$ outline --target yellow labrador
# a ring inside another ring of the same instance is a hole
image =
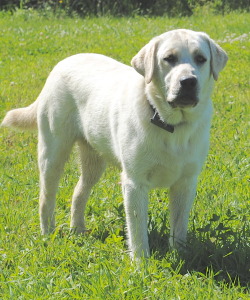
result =
[[[54,230],[55,224],[54,216],[55,198],[61,173],[74,143],[79,145],[82,173],[73,195],[71,215],[71,227],[78,233],[85,232],[84,211],[92,187],[99,179],[108,162],[120,167],[122,171],[122,184],[127,225],[128,244],[132,257],[149,256],[149,249],[147,231],[148,197],[149,190],[158,187],[170,187],[170,245],[175,246],[185,243],[186,239],[189,212],[195,196],[197,178],[200,172],[209,148],[209,135],[212,110],[211,94],[214,81],[227,62],[227,55],[217,44],[204,33],[180,29],[168,32],[154,38],[131,60],[133,68],[102,55],[94,54],[79,54],[69,57],[57,64],[50,74],[43,89],[35,102],[26,108],[16,109],[7,113],[2,125],[26,129],[39,127],[38,158],[40,173],[40,218],[42,234],[46,234]]]

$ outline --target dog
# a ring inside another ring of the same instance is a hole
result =
[[[170,245],[174,247],[185,245],[189,213],[196,194],[197,178],[201,170],[209,148],[210,123],[212,114],[211,94],[219,73],[225,67],[228,57],[224,50],[205,33],[182,29],[178,29],[164,33],[154,38],[139,51],[131,61],[132,67],[123,64],[101,54],[77,54],[67,58],[57,64],[50,74],[37,100],[30,106],[9,111],[3,120],[2,125],[24,129],[38,128],[38,160],[40,175],[40,188],[39,209],[42,234],[47,234],[55,230],[55,219],[54,214],[56,194],[61,173],[74,144],[78,143],[81,165],[81,175],[74,191],[71,212],[71,228],[77,233],[85,233],[84,211],[91,189],[97,182],[108,164],[114,164],[120,168],[127,228],[128,246],[132,258],[148,257],[150,254],[147,231],[148,199],[149,190],[155,188],[169,188],[170,232]]]

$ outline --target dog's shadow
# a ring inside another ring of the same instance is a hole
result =
[[[220,223],[214,227],[212,227],[211,219],[209,224],[203,228],[199,228],[189,233],[188,240],[185,250],[179,252],[175,251],[175,258],[172,264],[173,269],[178,269],[181,274],[185,274],[189,272],[196,271],[206,275],[211,272],[217,281],[222,281],[229,284],[239,284],[250,289],[250,244],[247,237],[249,233],[243,225],[242,232],[236,232],[231,228]],[[162,259],[171,253],[172,249],[170,249],[168,241],[169,239],[169,234],[161,232],[163,230],[152,230],[149,234],[149,239],[151,251],[156,258]]]
[[[205,275],[212,274],[217,281],[230,284],[239,284],[250,289],[250,253],[249,230],[249,223],[243,215],[241,222],[241,229],[234,229],[233,225],[235,220],[239,221],[237,216],[228,211],[226,216],[223,219],[219,216],[214,214],[204,227],[196,228],[193,224],[193,229],[189,231],[187,244],[184,251],[177,252],[170,248],[169,243],[169,235],[168,216],[164,213],[161,214],[160,219],[156,219],[151,215],[149,215],[149,243],[151,253],[155,259],[161,260],[169,256],[173,270],[177,270],[182,274],[186,274],[189,272],[196,271]],[[110,233],[109,230],[106,230],[99,236],[104,242]],[[125,220],[124,213],[120,206],[119,215],[122,220],[121,224],[124,224]],[[124,227],[119,234],[126,241],[126,231]]]

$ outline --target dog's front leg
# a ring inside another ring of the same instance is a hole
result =
[[[124,204],[125,208],[127,227],[128,243],[131,254],[132,259],[149,256],[149,250],[147,229],[148,207],[148,191],[147,187],[139,184],[135,181],[128,179],[123,179],[122,185],[123,187]]]
[[[169,239],[171,247],[179,248],[183,248],[185,247],[187,232],[188,221],[190,210],[192,206],[196,191],[197,176],[190,177],[188,178],[182,178],[170,188],[170,201],[169,205],[170,213],[170,239]]]

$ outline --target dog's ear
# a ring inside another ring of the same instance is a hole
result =
[[[215,80],[218,80],[218,76],[220,71],[224,68],[227,62],[228,58],[227,54],[226,53],[218,44],[214,42],[211,38],[207,37],[210,49],[211,55],[211,63],[210,61],[211,67],[211,72]]]
[[[160,41],[156,38],[154,38],[146,45],[139,51],[137,55],[135,55],[131,61],[131,64],[136,71],[144,77],[147,84],[151,82],[152,80],[153,75],[154,71],[156,58],[155,55],[157,49],[158,41]]]

